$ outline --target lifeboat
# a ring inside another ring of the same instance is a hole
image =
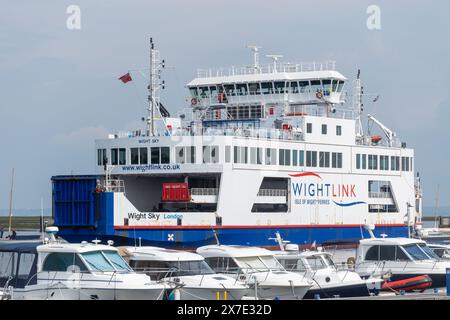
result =
[[[389,291],[393,290],[398,291],[402,290],[406,292],[417,291],[423,292],[425,290],[431,287],[432,283],[432,279],[427,275],[419,276],[401,280],[395,281],[386,282],[382,285],[381,289],[384,291]]]
[[[371,136],[371,139],[372,143],[377,143],[381,141],[382,139],[382,137],[378,135],[374,135],[376,136]]]

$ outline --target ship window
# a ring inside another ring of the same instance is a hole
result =
[[[203,149],[203,163],[217,163],[219,159],[218,146],[204,146]]]
[[[279,163],[280,165],[289,166],[290,164],[290,150],[288,149],[279,149]]]
[[[331,80],[322,80],[323,89],[324,93],[325,96],[329,96],[331,91]]]
[[[46,258],[43,265],[42,270],[47,272],[54,271],[65,272],[84,271],[88,271],[85,265],[76,253],[50,253]]]
[[[234,163],[241,163],[246,164],[248,161],[248,147],[244,147],[236,146],[234,148]]]
[[[322,91],[322,88],[320,80],[312,80],[311,83],[311,91],[312,93],[316,93]]]
[[[378,168],[378,156],[376,155],[368,155],[368,169],[371,170],[377,170]]]
[[[385,246],[380,246],[379,259],[381,261],[395,261],[395,246],[387,245]]]
[[[98,149],[98,164],[99,166],[103,165],[107,163],[107,158],[106,149]]]
[[[389,170],[389,156],[386,156],[380,155],[380,170]]]
[[[356,169],[360,169],[361,167],[361,154],[356,154]]]
[[[330,153],[328,152],[319,152],[319,166],[323,168],[326,167],[326,168],[330,167]]]
[[[299,166],[304,166],[304,152],[305,151],[301,150],[299,152]]]
[[[151,164],[159,164],[160,158],[160,148],[158,147],[151,147]]]
[[[259,83],[250,83],[248,84],[249,90],[249,94],[252,95],[259,94],[260,92]]]
[[[413,171],[413,157],[410,157],[410,171]]]
[[[261,90],[262,94],[269,94],[273,92],[273,89],[272,82],[262,82],[261,85]]]
[[[379,259],[379,246],[372,246],[367,252],[365,258],[365,260],[370,261],[378,261]]]
[[[229,85],[224,85],[225,90],[226,94],[226,95],[230,96],[234,96],[235,95],[235,91],[234,84],[227,84]]]
[[[239,157],[240,159],[239,153],[240,149],[239,151],[238,146],[234,146],[234,163],[238,163]]]
[[[366,169],[367,165],[366,161],[367,159],[367,158],[366,154],[362,154],[362,163],[361,161],[362,165],[362,169]]]
[[[226,163],[230,163],[231,159],[231,147],[229,146],[225,146],[225,161]]]
[[[391,170],[394,171],[399,171],[400,169],[400,157],[396,156],[391,156]]]
[[[312,133],[312,123],[307,123],[307,131],[306,129],[307,133]]]
[[[292,150],[292,164],[293,166],[297,166],[298,160],[298,155],[297,150]]]
[[[277,81],[278,82],[274,82],[275,89],[275,93],[277,94],[281,94],[285,93],[285,82]]]
[[[309,92],[309,82],[307,81],[300,81],[299,84],[299,89],[300,93],[304,93]]]
[[[191,147],[186,147],[186,163],[189,163],[194,164],[196,162],[195,151],[195,147],[193,146],[189,146]]]
[[[243,96],[241,95],[247,95],[247,84],[245,83],[241,84],[236,84],[236,89],[237,95]]]
[[[160,163],[162,164],[166,164],[170,163],[170,148],[168,147],[161,147],[160,154],[161,158]]]
[[[217,94],[217,86],[210,86],[209,88],[211,96],[211,97],[215,97]]]
[[[336,127],[336,134],[337,136],[341,136],[342,134],[342,126],[338,125]]]
[[[192,97],[196,97],[198,96],[198,92],[197,88],[190,88],[189,90]]]
[[[316,167],[317,165],[317,152],[315,151],[306,151],[306,166],[309,167]]]
[[[176,147],[176,163],[181,163],[181,164],[185,163],[185,151],[184,147]]]
[[[120,148],[119,151],[119,165],[125,165],[126,163],[126,149],[124,148]]]
[[[139,148],[131,148],[130,150],[131,164],[139,164]]]
[[[338,153],[334,152],[332,154],[332,168],[342,168],[342,153]]]
[[[294,94],[295,94],[299,93],[298,82],[296,81],[291,81],[290,84],[290,92]]]
[[[322,124],[321,128],[323,136],[324,135],[328,134],[327,133],[327,125],[326,124]]]
[[[332,91],[335,92],[336,92],[337,88],[338,80],[332,80]]]
[[[148,164],[148,149],[145,147],[141,147],[143,148],[139,148],[139,158],[140,164]]]
[[[402,157],[402,171],[410,171],[409,168],[409,157]]]
[[[276,149],[272,148],[267,148],[266,151],[266,155],[265,164],[268,165],[276,165],[277,163],[277,156]]]
[[[341,92],[343,87],[344,83],[343,81],[339,80],[337,90],[337,92]]]
[[[111,164],[113,165],[117,165],[118,163],[118,149],[111,149]]]
[[[262,164],[262,148],[251,147],[250,150],[250,163],[253,164]]]
[[[200,87],[199,90],[199,95],[201,98],[205,98],[209,97],[209,92],[208,87]]]

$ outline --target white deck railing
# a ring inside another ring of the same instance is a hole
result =
[[[260,196],[279,197],[288,195],[287,194],[287,190],[283,189],[260,189],[257,195]]]

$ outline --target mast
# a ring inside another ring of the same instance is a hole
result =
[[[361,120],[361,115],[363,111],[363,102],[362,98],[363,94],[363,88],[361,84],[360,73],[360,69],[358,69],[357,76],[356,81],[355,79],[354,98],[354,108],[357,116],[356,119],[356,133],[361,139],[363,136],[363,130]]]
[[[251,49],[253,52],[253,57],[254,63],[253,67],[254,69],[254,73],[259,73],[260,69],[259,60],[259,49],[263,48],[255,45],[247,45],[247,48]]]
[[[11,185],[9,207],[9,230],[8,228],[9,233],[11,233],[12,217],[12,209],[13,195],[14,177],[14,169],[13,167],[12,172]]]
[[[437,218],[437,214],[439,203],[439,192],[440,186],[438,183],[437,188],[435,200],[435,204],[434,221],[434,229],[438,229]]]
[[[165,67],[165,60],[160,61],[160,55],[159,51],[155,49],[155,46],[152,38],[150,38],[150,52],[149,56],[150,68],[149,72],[148,99],[148,105],[147,130],[149,135],[154,136],[155,134],[155,120],[156,116],[162,117],[163,121],[165,120],[160,113],[159,104],[160,104],[161,74],[161,69]],[[164,89],[164,81],[162,81],[162,89]]]

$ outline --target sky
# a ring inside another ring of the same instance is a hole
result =
[[[12,167],[15,171],[13,208],[39,208],[42,197],[46,208],[51,208],[51,175],[94,173],[95,164],[94,139],[104,137],[109,133],[140,128],[140,118],[145,115],[145,79],[138,73],[132,73],[134,81],[123,85],[117,78],[130,70],[148,68],[148,38],[152,36],[168,67],[163,74],[167,87],[162,96],[163,102],[174,115],[185,106],[187,93],[185,84],[195,77],[196,69],[236,65],[250,65],[253,57],[245,45],[256,44],[262,47],[262,61],[265,54],[283,54],[283,60],[292,62],[336,60],[338,70],[352,81],[360,67],[365,93],[381,96],[375,104],[367,96],[365,109],[394,131],[416,154],[415,167],[421,174],[425,205],[434,206],[439,185],[439,206],[450,206],[450,78],[447,74],[450,70],[450,1],[316,0],[312,1],[208,0],[120,1],[116,0],[26,1],[0,1],[0,209],[8,208]],[[69,29],[66,24],[71,15],[66,9],[72,4],[80,8],[80,29]],[[366,11],[370,5],[378,5],[380,29],[369,29],[366,22],[373,14]],[[352,91],[350,80],[345,89]]]

